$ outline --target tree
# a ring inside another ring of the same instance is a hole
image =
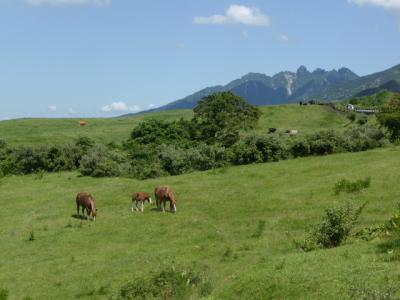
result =
[[[378,122],[383,126],[386,127],[389,132],[390,136],[390,140],[393,142],[397,141],[400,137],[400,94],[395,94],[390,101],[387,107],[383,111],[383,112],[378,114],[377,117]]]
[[[261,115],[261,111],[256,107],[250,104],[240,97],[230,92],[223,92],[219,93],[213,94],[202,99],[194,110],[193,126],[196,130],[195,134],[197,138],[210,143],[219,142],[227,146],[229,146],[235,142],[238,138],[238,132],[241,130],[251,129],[255,127]]]

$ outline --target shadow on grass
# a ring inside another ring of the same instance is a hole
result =
[[[71,217],[79,220],[88,220],[90,219],[86,216],[79,214],[75,214],[71,215]]]

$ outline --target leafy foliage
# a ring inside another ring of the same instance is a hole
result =
[[[188,143],[191,139],[191,122],[182,119],[178,121],[169,122],[151,119],[141,123],[132,131],[131,136],[132,140],[139,144],[145,145],[150,144],[156,145],[167,144],[178,144],[180,145]]]
[[[383,109],[382,113],[378,114],[377,117],[378,122],[383,126],[386,127],[389,133],[391,142],[394,142],[400,139],[400,94],[396,94],[391,100],[387,106]]]
[[[132,280],[121,287],[117,299],[123,300],[144,299],[189,299],[194,297],[198,298],[209,295],[212,290],[211,283],[205,275],[196,271],[192,268],[186,269],[177,269],[174,267],[170,267],[153,274],[149,278],[143,277],[137,277]]]
[[[307,237],[299,246],[305,251],[310,251],[319,248],[333,248],[339,246],[344,242],[345,242],[366,204],[366,203],[356,209],[348,202],[345,204],[340,206],[329,208],[325,210],[325,215],[321,223],[313,228],[313,230],[309,233]]]
[[[195,138],[203,140],[212,143],[219,141],[228,146],[233,143],[238,136],[238,131],[250,129],[255,127],[261,115],[261,111],[256,107],[248,103],[242,98],[230,92],[223,92],[208,96],[201,100],[198,105],[194,110],[194,116],[193,121],[195,129]]]
[[[358,180],[354,182],[352,182],[346,179],[343,179],[336,183],[334,189],[336,195],[338,195],[342,192],[351,193],[361,192],[360,191],[369,187],[371,182],[371,177],[366,177],[368,178]]]

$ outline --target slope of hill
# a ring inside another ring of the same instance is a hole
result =
[[[358,97],[371,96],[376,94],[382,91],[387,91],[396,93],[400,93],[400,85],[397,81],[393,80],[390,80],[390,81],[378,87],[374,88],[370,88],[360,92],[353,97]]]
[[[385,239],[378,239],[368,242],[352,238],[344,245],[337,248],[306,253],[298,249],[293,241],[303,238],[309,226],[320,222],[326,208],[347,200],[357,205],[369,201],[355,230],[379,224],[389,219],[396,209],[399,193],[395,188],[400,180],[400,147],[394,147],[365,152],[306,158],[273,163],[221,169],[153,180],[141,181],[120,178],[102,179],[80,177],[75,173],[61,173],[49,175],[15,176],[3,178],[0,182],[0,248],[0,287],[9,291],[10,299],[29,297],[33,299],[108,299],[116,295],[121,286],[139,276],[146,276],[167,266],[191,266],[194,262],[207,268],[206,276],[213,282],[210,289],[213,299],[347,299],[351,289],[373,289],[384,294],[400,275],[398,264],[399,251],[398,242]],[[144,214],[130,212],[130,193],[135,190],[151,191],[159,184],[168,184],[175,189],[178,199],[178,211],[176,215],[168,213],[163,214],[146,205]],[[96,196],[99,212],[96,222],[82,221],[71,216],[76,212],[74,197],[81,190],[91,191]],[[354,180],[372,176],[371,187],[360,194],[334,196],[333,187],[341,178]]]
[[[3,139],[12,144],[37,145],[46,144],[67,143],[80,136],[87,136],[97,141],[105,144],[111,142],[120,142],[128,138],[133,128],[140,122],[147,119],[174,120],[181,118],[190,119],[192,115],[192,110],[178,110],[176,111],[169,111],[146,113],[124,118],[92,119],[88,119],[89,125],[85,127],[80,127],[77,119],[20,119],[0,122],[0,139]],[[258,130],[265,132],[269,127],[274,127],[282,129],[294,128],[298,129],[301,134],[309,133],[317,129],[342,128],[348,121],[345,117],[332,112],[323,106],[315,106],[283,105],[282,106],[260,107],[263,113],[259,123]]]
[[[367,89],[376,88],[393,80],[400,82],[400,65],[396,65],[396,66],[384,71],[365,76],[349,81],[345,83],[335,85],[320,94],[318,98],[325,100],[334,99],[344,99],[349,98]]]

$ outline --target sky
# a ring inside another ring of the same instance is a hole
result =
[[[0,0],[0,120],[25,117],[110,117],[160,106],[184,97],[208,86],[225,84],[250,72],[256,72],[272,75],[284,70],[295,71],[302,64],[312,71],[316,68],[335,69],[346,66],[361,76],[386,69],[400,63],[400,0],[241,0],[196,0]]]

